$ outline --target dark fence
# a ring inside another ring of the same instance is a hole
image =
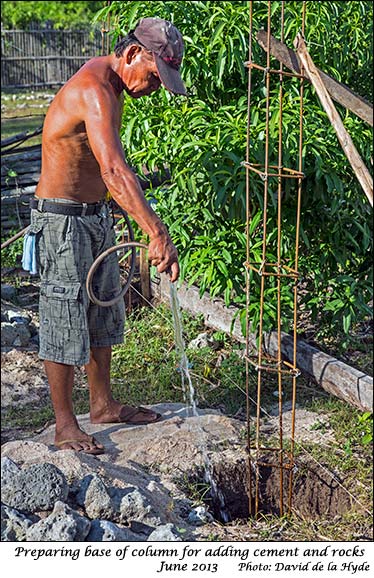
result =
[[[64,30],[43,29],[39,30],[1,30],[1,88],[44,87],[63,84],[89,59],[94,56],[102,55],[102,38],[100,30]]]

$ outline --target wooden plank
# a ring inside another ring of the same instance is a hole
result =
[[[14,144],[20,141],[24,141],[29,139],[42,133],[43,127],[44,126],[40,126],[40,127],[34,130],[30,130],[20,133],[17,134],[11,137],[9,137],[3,140],[1,140],[1,148],[6,147],[12,144]]]
[[[41,170],[41,161],[40,159],[37,161],[33,160],[28,162],[23,161],[19,161],[18,163],[3,163],[1,166],[1,177],[8,176],[10,170],[14,170],[18,176],[30,173],[34,171],[39,173]]]
[[[373,411],[373,378],[358,370],[320,351],[303,340],[298,339],[296,364],[299,369],[312,377],[325,391],[354,406],[363,411]],[[200,298],[198,288],[193,286],[189,288],[184,282],[178,290],[178,296],[181,307],[194,316],[202,315],[207,326],[219,331],[223,331],[241,342],[245,341],[241,331],[238,315],[239,309],[233,306],[226,307],[223,300],[218,298],[212,298],[206,293]],[[153,295],[169,304],[169,281],[167,275],[160,275],[160,281],[158,285],[151,283]],[[281,343],[282,357],[291,362],[293,354],[293,338],[282,331],[281,336]],[[264,335],[264,343],[267,351],[271,356],[277,357],[277,331]],[[256,335],[251,335],[249,339],[255,349]]]
[[[2,189],[1,192],[1,205],[6,204],[8,198],[9,199],[16,198],[20,198],[30,194],[35,194],[36,187],[36,183],[35,185],[16,188],[10,189]]]
[[[304,39],[299,33],[295,40],[295,46],[300,59],[313,85],[322,105],[326,112],[331,123],[335,130],[341,145],[372,207],[373,205],[373,180],[368,170],[362,160],[333,103],[331,98],[311,57],[308,51]]]
[[[149,264],[146,250],[141,248],[139,257],[140,261],[139,265],[140,271],[140,275],[141,293],[145,300],[149,302],[151,297],[150,280]]]
[[[373,127],[373,106],[365,99],[355,93],[345,85],[337,81],[319,69],[317,69],[327,90],[332,98],[337,102],[358,116]],[[300,65],[298,55],[284,44],[271,36],[270,41],[270,53],[292,71],[300,75]],[[267,52],[267,32],[261,29],[257,34],[257,40],[262,48]],[[311,81],[306,71],[304,75],[306,79]]]
[[[18,149],[16,153],[13,154],[6,157],[6,161],[4,158],[4,163],[10,164],[10,163],[19,161],[23,161],[40,160],[41,158],[41,149],[40,145],[38,149],[22,152],[21,153],[22,149]]]
[[[6,149],[2,151],[1,152],[2,160],[5,155],[13,155],[20,152],[24,153],[27,152],[39,150],[41,153],[41,145],[39,142],[38,144],[32,145],[27,145],[19,146],[10,149]]]
[[[1,176],[1,188],[5,187],[10,188],[15,188],[18,186],[32,185],[37,184],[40,178],[40,171],[28,172],[24,174],[17,173],[17,177]]]

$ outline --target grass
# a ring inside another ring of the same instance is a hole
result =
[[[157,309],[149,310],[142,309],[131,314],[127,320],[127,329],[124,346],[116,346],[113,353],[112,374],[113,387],[119,396],[137,403],[156,403],[161,400],[165,402],[184,402],[179,365],[179,357],[174,345],[174,333],[170,309],[161,304]],[[245,395],[230,380],[241,383],[245,376],[245,371],[242,363],[238,358],[234,344],[230,344],[228,348],[219,353],[207,347],[187,351],[190,367],[190,372],[193,379],[199,407],[224,407],[226,414],[234,414],[244,405]],[[183,315],[185,339],[186,344],[205,329],[201,319],[196,319]]]
[[[9,119],[2,119],[1,124],[1,131],[2,139],[12,136],[16,134],[28,131],[33,131],[43,125],[44,120],[44,116],[38,115],[34,115],[32,116],[11,118]],[[38,144],[33,140],[41,142],[41,136],[39,135],[28,140],[28,144]]]
[[[1,264],[2,268],[10,268],[19,267],[21,264],[23,248],[23,237],[21,237],[3,249],[1,253]],[[19,229],[13,229],[8,232],[6,236],[0,238],[2,243],[14,235],[19,232]]]
[[[45,115],[51,100],[56,91],[47,90],[44,92],[36,92],[28,90],[19,90],[10,93],[6,92],[1,92],[1,107],[2,111],[1,126],[1,139],[3,140],[16,134],[28,131],[33,131],[43,125]],[[37,136],[27,140],[23,146],[29,146],[41,143],[41,135]]]

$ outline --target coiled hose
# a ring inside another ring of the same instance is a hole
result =
[[[86,281],[86,287],[89,298],[94,303],[102,307],[108,307],[113,305],[123,298],[131,283],[135,267],[135,260],[134,256],[136,248],[148,249],[147,245],[139,242],[129,241],[111,247],[99,255],[95,261],[94,261],[89,270]],[[99,299],[94,295],[92,285],[93,277],[99,265],[105,258],[111,254],[128,247],[132,247],[132,257],[130,270],[127,281],[116,296],[106,302]]]

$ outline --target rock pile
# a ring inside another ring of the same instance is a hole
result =
[[[202,444],[206,444],[213,453],[221,453],[225,447],[238,445],[240,423],[208,410],[200,418],[188,416],[183,404],[159,404],[153,408],[163,413],[164,421],[146,426],[133,426],[106,424],[89,424],[89,416],[79,416],[81,426],[104,444],[107,453],[99,456],[93,456],[71,450],[59,451],[53,447],[53,426],[32,440],[8,442],[2,446],[1,473],[2,504],[1,515],[1,540],[6,541],[173,541],[196,540],[201,528],[214,520],[204,504],[193,501],[186,493],[182,481],[186,480],[191,471],[202,466]]]
[[[161,519],[154,510],[149,498],[137,486],[124,489],[107,486],[101,477],[95,473],[87,476],[73,486],[69,485],[63,472],[53,464],[44,462],[22,469],[7,456],[1,459],[1,487],[3,503],[1,507],[1,541],[177,541],[181,539],[175,525],[171,523],[163,524]]]
[[[38,338],[36,325],[34,320],[28,311],[11,303],[5,299],[4,294],[8,298],[13,298],[14,296],[11,291],[12,287],[7,285],[2,285],[1,288],[2,299],[1,304],[1,344],[2,348],[24,347],[37,344]]]

